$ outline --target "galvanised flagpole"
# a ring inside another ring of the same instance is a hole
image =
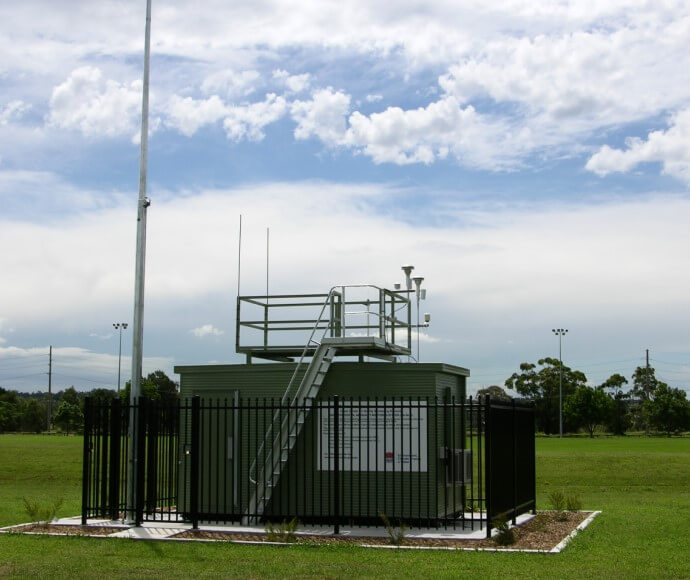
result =
[[[127,479],[127,513],[130,519],[136,519],[137,499],[136,495],[138,472],[135,435],[138,431],[135,423],[142,416],[134,411],[134,403],[140,399],[141,393],[140,381],[142,373],[144,294],[147,209],[151,202],[146,196],[148,144],[149,79],[151,12],[151,0],[147,0],[146,12],[144,69],[143,86],[140,152],[139,193],[137,211],[137,231],[133,328],[133,341],[130,404],[130,417],[128,431],[130,443],[129,447]]]

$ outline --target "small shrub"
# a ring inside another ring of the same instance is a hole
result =
[[[37,522],[41,525],[46,526],[54,520],[63,503],[63,498],[59,498],[51,504],[41,504],[37,501],[32,499],[28,499],[24,497],[22,500],[24,504],[25,511],[32,522]]]
[[[296,517],[288,521],[284,520],[279,524],[274,525],[272,522],[268,522],[265,528],[268,540],[273,542],[288,543],[293,543],[297,542],[296,531],[299,525],[299,521]]]
[[[389,536],[390,542],[392,545],[399,546],[403,544],[405,540],[406,533],[409,528],[399,520],[397,527],[393,526],[385,513],[381,512],[380,515]]]
[[[566,499],[565,495],[561,490],[555,490],[549,493],[549,501],[553,510],[558,511],[562,511],[566,509]]]
[[[511,528],[508,522],[504,516],[499,516],[493,520],[493,525],[497,532],[496,536],[494,537],[494,541],[501,546],[507,546],[515,543],[516,539],[514,528]]]
[[[578,511],[582,509],[582,502],[579,496],[573,494],[566,497],[566,509],[571,512]]]
[[[556,511],[556,520],[560,521],[564,521],[568,519],[567,512],[572,512],[580,510],[583,505],[579,496],[575,494],[566,495],[561,490],[555,490],[549,494],[549,500],[554,511]]]

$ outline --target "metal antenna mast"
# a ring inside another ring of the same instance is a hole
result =
[[[137,470],[134,438],[136,417],[133,405],[141,396],[141,386],[140,382],[142,371],[143,347],[143,331],[146,229],[147,209],[151,202],[146,196],[148,145],[149,81],[151,10],[151,0],[147,0],[146,12],[144,65],[140,151],[139,193],[137,211],[137,228],[134,313],[133,320],[133,340],[130,405],[129,438],[130,436],[128,477],[127,486],[127,502],[128,514],[136,520],[136,488]]]

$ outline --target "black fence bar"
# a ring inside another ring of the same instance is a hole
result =
[[[84,425],[83,448],[82,477],[82,500],[81,521],[82,525],[86,525],[89,513],[90,499],[89,493],[91,452],[91,434],[93,430],[92,403],[91,398],[86,398],[84,406]]]
[[[427,398],[334,398],[291,404],[255,399],[202,400],[196,397],[170,404],[142,399],[134,405],[138,500],[134,516],[137,521],[191,521],[196,529],[201,521],[262,524],[296,518],[301,522],[330,525],[337,534],[343,524],[382,526],[382,513],[392,522],[421,527],[483,529],[490,535],[493,521],[499,516],[514,520],[519,514],[536,509],[534,465],[534,411],[521,402],[503,402],[484,397],[462,401]],[[88,399],[85,408],[82,496],[82,521],[95,517],[120,518],[126,511],[127,452],[132,443],[127,435],[132,405]]]
[[[119,516],[120,507],[119,496],[121,433],[121,403],[119,399],[115,399],[112,403],[111,408],[110,444],[109,489],[109,515],[111,520],[116,520]]]
[[[334,522],[334,534],[338,535],[340,531],[340,503],[341,499],[340,494],[340,409],[338,396],[333,396],[333,412],[334,422],[333,436],[334,442],[333,446],[334,452],[334,456],[333,461],[334,465],[333,469],[334,477],[333,485],[334,501],[334,512],[333,516]]]
[[[191,451],[190,480],[190,516],[194,529],[198,529],[199,517],[200,489],[204,489],[200,484],[200,474],[199,470],[200,462],[200,435],[201,431],[200,424],[200,414],[201,406],[199,397],[195,396],[192,400],[191,427]]]

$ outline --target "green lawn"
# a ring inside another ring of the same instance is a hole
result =
[[[541,438],[537,440],[538,499],[540,507],[548,508],[547,495],[553,489],[581,495],[585,509],[603,509],[604,513],[560,555],[366,550],[354,547],[320,547],[298,546],[281,547],[139,542],[112,539],[0,536],[0,577],[46,576],[51,577],[211,576],[274,577],[456,577],[467,573],[493,577],[567,578],[690,578],[690,439],[638,438],[563,439]],[[74,515],[80,511],[81,441],[78,437],[20,436],[2,435],[0,439],[0,526],[26,520],[21,497],[48,501],[62,496],[65,500],[61,515]]]

